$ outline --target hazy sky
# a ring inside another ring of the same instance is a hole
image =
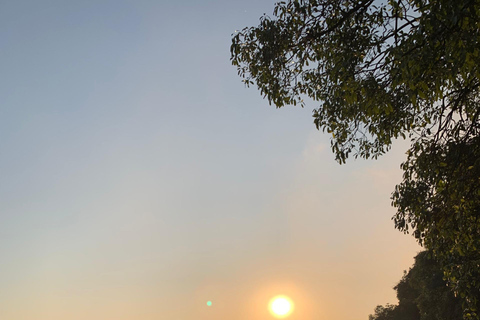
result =
[[[257,24],[262,13],[272,13],[274,0],[123,1],[119,0],[43,1],[2,0],[0,6],[0,320],[270,320],[267,308],[268,299],[277,294],[289,295],[297,306],[290,320],[365,320],[377,304],[396,303],[394,287],[420,250],[413,238],[394,230],[389,195],[401,177],[400,167],[407,144],[397,142],[391,153],[377,161],[352,160],[342,166],[336,163],[329,147],[329,136],[314,129],[311,114],[314,104],[306,108],[291,107],[277,110],[262,99],[257,90],[245,88],[229,60],[230,35],[237,29]]]

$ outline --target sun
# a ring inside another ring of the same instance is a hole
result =
[[[270,312],[276,317],[279,318],[284,318],[288,316],[292,313],[293,309],[293,303],[290,298],[286,297],[287,296],[279,295],[281,296],[276,296],[270,300],[269,305]]]

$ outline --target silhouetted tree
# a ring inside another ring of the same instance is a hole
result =
[[[441,265],[451,288],[465,301],[465,317],[479,318],[477,312],[480,307],[480,35],[480,0],[391,0],[387,1],[361,0],[291,0],[277,3],[272,17],[264,15],[258,27],[246,28],[232,36],[231,59],[247,86],[256,84],[263,96],[278,107],[293,104],[304,105],[307,98],[319,106],[313,113],[315,127],[331,133],[331,148],[340,163],[344,163],[349,155],[366,158],[376,158],[389,150],[393,139],[400,137],[411,139],[411,147],[403,165],[404,177],[393,193],[392,204],[398,209],[394,219],[396,228],[406,233],[412,232],[420,244],[431,250]]]
[[[462,318],[462,300],[456,297],[451,289],[443,279],[443,272],[441,266],[431,257],[431,253],[427,251],[423,251],[416,256],[414,266],[410,269],[408,273],[406,271],[400,282],[393,288],[397,291],[398,305],[377,306],[374,315],[370,315],[369,320],[457,320]]]

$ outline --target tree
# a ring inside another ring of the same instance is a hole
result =
[[[452,291],[447,287],[447,283],[443,279],[443,272],[441,266],[432,257],[431,251],[423,251],[416,256],[414,265],[407,273],[406,271],[400,282],[393,288],[397,291],[398,305],[376,306],[374,315],[369,316],[369,320],[456,320],[462,318],[462,303],[460,297],[455,297]]]
[[[369,320],[395,320],[396,314],[396,309],[394,305],[387,304],[386,307],[380,306],[380,305],[375,308],[375,312],[374,314],[369,316]],[[419,318],[413,318],[410,320],[415,320]]]
[[[412,232],[420,244],[430,249],[441,264],[450,287],[465,300],[465,317],[479,318],[480,290],[480,101],[480,0],[385,0],[384,4],[373,0],[291,0],[277,3],[272,17],[262,15],[259,27],[250,27],[234,34],[231,47],[231,61],[247,86],[256,84],[262,95],[277,107],[288,105],[305,105],[307,100],[317,104],[313,114],[316,127],[331,134],[331,147],[337,161],[344,164],[348,157],[376,158],[388,151],[394,139],[408,137],[412,142],[403,166],[404,178],[392,194],[392,204],[398,209],[394,219],[396,228],[406,233]]]

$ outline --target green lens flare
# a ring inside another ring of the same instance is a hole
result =
[[[212,306],[212,302],[211,301],[207,301],[207,306]]]

